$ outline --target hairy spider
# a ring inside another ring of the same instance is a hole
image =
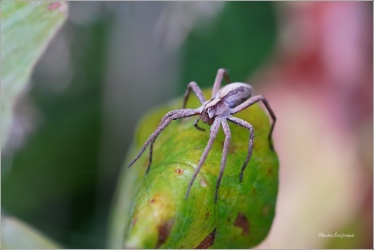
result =
[[[171,121],[196,115],[200,117],[195,121],[194,125],[197,129],[205,131],[197,125],[200,118],[204,123],[211,125],[210,130],[210,137],[206,147],[199,161],[188,187],[186,194],[186,198],[188,198],[193,183],[203,165],[217,135],[220,125],[222,125],[225,137],[219,175],[216,183],[215,202],[217,201],[218,195],[218,191],[225,167],[227,155],[228,154],[231,135],[227,120],[233,123],[249,130],[250,135],[249,139],[248,152],[240,173],[239,180],[242,181],[244,171],[252,155],[254,134],[253,126],[249,123],[232,115],[245,109],[258,101],[262,101],[272,118],[272,122],[268,137],[270,148],[273,149],[271,138],[276,119],[275,115],[267,101],[262,95],[258,95],[251,97],[253,90],[250,84],[242,83],[231,83],[227,72],[223,69],[219,69],[217,73],[212,92],[212,98],[206,101],[202,92],[196,82],[190,82],[184,95],[183,108],[181,109],[168,112],[162,119],[158,127],[150,136],[144,144],[136,158],[128,165],[129,169],[139,158],[150,143],[150,148],[149,163],[146,171],[148,174],[152,160],[152,151],[154,142],[161,132],[169,125]],[[186,109],[186,104],[191,90],[195,93],[202,105],[196,109]],[[220,89],[223,77],[229,84]]]

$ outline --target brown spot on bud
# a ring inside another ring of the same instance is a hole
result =
[[[229,152],[230,154],[234,154],[236,151],[238,147],[234,144],[232,143],[233,144],[229,145]],[[223,149],[224,143],[223,141],[221,144]]]
[[[216,233],[216,227],[196,248],[197,249],[206,249],[212,245],[213,245]]]
[[[236,152],[237,146],[233,145],[230,145],[229,149],[229,153],[234,154]]]
[[[273,174],[273,169],[272,168],[268,168],[267,170],[267,174],[268,176],[272,176]]]
[[[253,195],[256,195],[257,192],[256,187],[253,187],[251,191]]]
[[[250,226],[248,221],[246,217],[246,216],[241,213],[239,213],[234,223],[234,226],[242,228],[242,235],[247,235],[249,232],[249,228]]]
[[[165,243],[165,242],[169,236],[175,220],[173,219],[171,219],[158,226],[158,240],[156,245],[155,248],[160,248],[161,245]]]
[[[184,172],[184,170],[179,168],[178,167],[175,171],[175,173],[179,175],[179,174],[183,174]]]
[[[267,204],[262,210],[263,215],[266,216],[269,214],[270,208]]]

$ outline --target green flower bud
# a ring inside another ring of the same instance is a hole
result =
[[[118,199],[114,209],[110,247],[146,248],[249,248],[259,244],[268,234],[274,217],[278,186],[278,160],[275,152],[269,147],[268,136],[270,125],[269,118],[258,103],[234,115],[247,121],[253,125],[255,134],[253,154],[244,173],[243,181],[239,182],[240,171],[248,151],[249,131],[230,122],[231,138],[230,147],[225,170],[219,190],[217,203],[214,202],[215,189],[220,166],[225,134],[220,131],[206,160],[193,185],[188,199],[186,199],[187,187],[209,138],[209,125],[199,123],[206,131],[200,131],[194,128],[194,117],[172,122],[160,135],[154,144],[152,164],[149,173],[144,175],[148,162],[148,153],[144,154],[134,166],[124,172],[117,191]],[[136,139],[136,144],[130,153],[128,160],[132,158],[159,123],[164,114],[171,110],[180,108],[180,100],[147,114],[140,124]],[[190,107],[199,107],[199,102],[191,97]],[[210,91],[205,91],[206,97]]]

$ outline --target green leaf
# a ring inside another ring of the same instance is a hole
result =
[[[219,133],[202,169],[193,185],[189,198],[185,199],[188,184],[209,138],[209,126],[200,124],[208,130],[203,132],[193,128],[194,117],[172,122],[159,137],[154,146],[153,162],[149,173],[145,176],[145,171],[148,161],[148,150],[130,170],[124,169],[118,185],[117,198],[113,213],[110,240],[110,247],[117,248],[124,246],[128,248],[207,248],[248,248],[259,244],[268,234],[274,217],[278,186],[278,160],[275,152],[270,149],[267,138],[270,126],[269,118],[260,105],[256,104],[236,115],[254,125],[255,137],[255,144],[252,157],[244,174],[243,182],[239,183],[239,173],[247,153],[249,136],[248,130],[229,123],[232,135],[226,168],[219,191],[218,202],[214,203],[215,186],[220,166],[224,137],[222,129]],[[149,113],[140,123],[136,135],[136,143],[128,156],[125,166],[136,154],[145,141],[157,126],[165,113],[181,107],[181,98]],[[196,98],[191,99],[189,107],[199,107]],[[207,90],[205,96],[211,93]]]
[[[4,145],[8,136],[8,131],[12,121],[12,112],[13,106],[17,98],[25,88],[26,86],[34,65],[59,27],[61,26],[67,15],[67,4],[63,1],[48,2],[40,1],[31,2],[27,1],[1,1],[1,63],[2,67],[1,72],[1,115],[2,119],[1,134],[1,145]]]
[[[62,247],[57,244],[40,233],[34,229],[20,221],[14,218],[8,216],[2,215],[1,222],[1,240],[2,238],[1,247],[3,249],[59,249]]]

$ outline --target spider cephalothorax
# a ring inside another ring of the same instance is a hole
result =
[[[214,118],[218,116],[223,118],[228,116],[232,113],[231,109],[236,107],[242,103],[250,97],[252,93],[252,88],[250,85],[242,83],[232,83],[228,85],[219,90],[219,91],[213,98],[205,102],[201,107],[200,115],[200,119],[205,123],[212,125]]]
[[[220,170],[216,185],[215,201],[217,201],[219,187],[225,167],[231,136],[227,120],[235,124],[243,127],[249,130],[250,134],[247,156],[241,169],[239,180],[242,181],[244,171],[252,154],[254,134],[252,125],[245,121],[232,115],[246,108],[259,101],[262,101],[267,109],[273,121],[269,133],[268,138],[270,147],[273,148],[271,138],[276,118],[266,99],[260,95],[252,96],[253,89],[249,84],[243,83],[230,83],[227,72],[223,69],[219,69],[213,86],[212,94],[212,98],[207,101],[198,85],[194,82],[189,83],[184,97],[183,108],[178,110],[171,111],[166,114],[161,121],[158,127],[146,141],[136,158],[127,166],[130,167],[138,160],[150,143],[150,154],[147,172],[149,171],[152,160],[152,154],[153,144],[158,136],[168,125],[171,121],[196,115],[200,116],[195,122],[194,126],[200,130],[204,130],[197,125],[200,119],[206,124],[211,125],[210,130],[210,137],[206,147],[200,159],[193,176],[189,184],[186,195],[187,198],[193,183],[196,177],[204,163],[207,156],[212,146],[218,132],[220,126],[222,126],[225,136],[224,146],[222,156]],[[186,109],[186,104],[191,90],[195,93],[202,105],[196,109]],[[229,84],[220,89],[223,77]]]
[[[211,125],[214,121],[216,116],[228,116],[230,113],[228,106],[221,100],[219,99],[215,99],[215,98],[206,102],[201,108],[200,114],[200,118],[203,122],[209,124],[207,125]]]

